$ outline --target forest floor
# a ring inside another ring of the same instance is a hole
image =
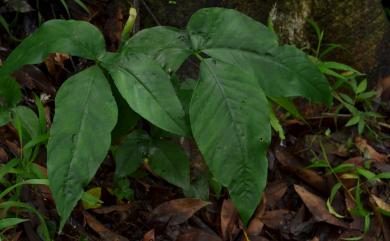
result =
[[[92,207],[80,202],[75,209],[61,234],[52,233],[56,241],[84,240],[131,241],[137,240],[150,241],[158,240],[197,241],[236,241],[313,240],[349,240],[390,241],[390,188],[389,184],[390,162],[390,138],[389,100],[381,99],[379,93],[369,107],[383,117],[371,119],[364,123],[365,129],[360,135],[357,125],[345,126],[352,116],[337,103],[330,108],[297,100],[296,104],[304,120],[296,118],[280,108],[274,109],[285,133],[285,139],[281,140],[276,133],[268,152],[269,169],[268,182],[262,200],[247,227],[243,225],[225,189],[218,195],[210,190],[209,201],[185,197],[181,190],[149,172],[147,167],[140,168],[138,175],[127,179],[130,186],[127,191],[131,193],[131,200],[117,198],[113,191],[117,187],[113,180],[116,164],[109,154],[87,189],[99,196],[102,203]],[[76,58],[56,54],[47,59],[44,64],[24,67],[14,75],[23,89],[23,105],[35,109],[33,93],[39,95],[43,101],[47,122],[49,126],[54,112],[54,99],[56,91],[64,80],[85,64]],[[33,187],[25,185],[17,197],[9,198],[30,204],[46,218],[49,229],[56,233],[59,218],[49,190],[44,186]],[[108,17],[107,13],[93,17],[93,21],[77,6],[68,6],[73,17],[90,21],[104,30],[109,47],[115,49],[119,41],[120,33],[114,26],[122,25],[122,16]],[[16,209],[12,211],[32,220],[8,229],[0,230],[0,239],[16,241],[21,240],[39,241],[39,220],[31,213]],[[0,168],[21,153],[18,132],[12,124],[0,127]],[[21,32],[32,32],[38,15],[34,12],[22,15],[17,21],[18,25],[9,31],[17,36]],[[13,36],[2,29],[0,33],[0,56],[3,61],[18,43]],[[46,150],[42,147],[35,163],[46,174]],[[3,181],[0,174],[0,192],[15,181],[13,174],[6,176]],[[194,155],[191,166],[195,173],[204,167],[201,157]],[[53,9],[57,16],[67,16],[63,10]],[[52,14],[45,14],[47,19],[52,18]],[[0,220],[4,212],[0,208]],[[192,147],[193,142],[188,140]]]

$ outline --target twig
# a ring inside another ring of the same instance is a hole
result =
[[[136,33],[140,30],[140,21],[141,17],[140,12],[140,7],[139,0],[134,0],[133,3],[133,7],[136,9],[138,17],[137,15],[137,18],[135,20],[134,26],[132,31],[134,35]]]
[[[157,25],[161,26],[161,24],[157,18],[153,13],[149,6],[147,4],[144,0],[140,0],[146,9],[149,14],[150,14],[154,21]]]

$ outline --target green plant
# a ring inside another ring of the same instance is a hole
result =
[[[376,97],[376,92],[371,90],[367,90],[367,78],[361,78],[365,75],[350,66],[337,62],[323,60],[326,55],[339,48],[343,47],[336,44],[327,44],[323,50],[323,43],[324,31],[321,31],[318,25],[312,20],[308,19],[307,21],[315,31],[318,42],[316,48],[312,50],[313,54],[312,58],[313,62],[317,65],[321,72],[334,80],[332,87],[332,94],[334,98],[338,100],[339,104],[335,105],[336,118],[339,112],[344,109],[350,112],[349,119],[345,125],[346,127],[356,125],[359,134],[362,134],[366,127],[371,130],[368,124],[373,119],[382,117],[381,115],[373,111],[372,104],[373,97]]]
[[[111,143],[111,133],[118,119],[117,103],[123,98],[131,109],[153,125],[175,135],[194,138],[215,180],[228,189],[231,197],[244,222],[247,223],[259,202],[267,180],[267,165],[266,152],[271,139],[270,110],[267,98],[302,96],[314,101],[331,102],[330,88],[325,78],[303,52],[292,46],[279,46],[275,34],[261,24],[237,11],[219,8],[201,9],[192,16],[185,31],[169,27],[157,27],[146,29],[124,42],[117,53],[106,52],[103,36],[94,26],[86,22],[70,20],[54,20],[44,23],[34,34],[23,41],[10,55],[0,70],[0,92],[3,99],[3,112],[16,105],[20,97],[19,87],[9,75],[25,64],[35,64],[43,61],[49,53],[60,52],[92,60],[96,64],[68,78],[61,87],[56,97],[56,111],[50,133],[47,164],[51,191],[61,218],[60,229],[64,225],[72,210],[83,194],[83,188],[90,182],[107,153]],[[117,164],[124,167],[116,171],[126,175],[143,163],[149,164],[153,172],[185,190],[189,187],[189,162],[183,150],[175,143],[165,141],[169,135],[156,139],[141,129],[130,133],[116,153]],[[175,89],[171,82],[171,77],[189,56],[194,56],[200,61],[200,77],[191,95],[190,103],[186,104],[182,89]],[[134,156],[129,164],[126,154],[120,154],[127,151]]]
[[[17,224],[29,220],[18,216],[22,213],[20,210],[24,210],[32,213],[36,215],[41,223],[40,228],[43,240],[51,240],[48,228],[42,215],[33,207],[30,204],[19,201],[22,186],[27,185],[48,185],[48,180],[39,170],[38,166],[34,162],[39,152],[40,147],[46,143],[48,139],[48,135],[46,132],[46,125],[43,106],[38,97],[34,97],[38,111],[38,116],[30,109],[24,106],[18,106],[11,109],[9,117],[18,134],[20,146],[20,153],[15,153],[16,157],[5,164],[0,166],[0,183],[4,188],[0,193],[0,210],[3,210],[0,225],[0,233]],[[11,212],[10,208],[17,208],[18,212],[13,211]]]
[[[332,166],[329,160],[325,149],[322,143],[320,141],[321,153],[322,158],[315,155],[314,162],[307,167],[310,168],[324,168],[328,171],[326,175],[331,175],[336,179],[336,184],[332,187],[330,195],[326,203],[327,208],[329,212],[336,217],[341,219],[346,218],[346,215],[340,214],[333,208],[332,203],[334,200],[337,193],[344,193],[346,199],[349,199],[355,206],[351,208],[347,208],[348,213],[352,216],[363,218],[363,232],[366,233],[369,231],[371,223],[371,217],[375,211],[375,207],[381,215],[390,216],[389,207],[385,205],[381,205],[384,201],[374,195],[370,194],[369,188],[376,185],[381,184],[385,181],[390,178],[390,172],[384,172],[377,174],[369,170],[370,168],[370,161],[365,161],[362,167],[353,163],[344,162],[336,166]],[[363,195],[366,197],[375,198],[372,203],[373,210],[367,210],[367,206],[364,205],[362,199]],[[353,181],[354,185],[346,185],[345,182],[350,182]],[[354,240],[359,240],[363,238],[363,236],[359,236]]]

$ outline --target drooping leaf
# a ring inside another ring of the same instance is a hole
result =
[[[108,55],[103,59],[104,66],[111,75],[114,80],[116,86],[123,97],[134,111],[155,125],[163,129],[179,135],[188,135],[189,129],[185,119],[185,114],[181,104],[170,81],[169,75],[165,73],[158,63],[146,55],[129,53],[115,54]]]
[[[64,53],[89,59],[96,60],[103,56],[105,52],[105,42],[103,36],[95,26],[85,21],[69,20],[61,20],[57,19],[48,21],[41,25],[32,35],[28,37],[15,49],[12,52],[8,57],[0,70],[0,74],[10,74],[24,65],[41,63],[50,53]]]
[[[267,54],[261,55],[238,50],[224,51],[219,49],[215,49],[204,51],[209,55],[214,58],[224,61],[239,67],[244,71],[255,76],[267,96],[274,97],[283,97],[302,96],[314,101],[322,101],[329,104],[331,100],[330,88],[328,82],[319,70],[307,57],[302,51],[292,46],[285,45],[275,49],[270,50]]]
[[[217,181],[228,188],[232,199],[245,223],[249,220],[260,200],[261,194],[266,184],[268,163],[266,157],[266,150],[271,137],[268,102],[261,88],[255,79],[234,66],[221,62],[217,62],[207,59],[202,62],[200,69],[200,81],[195,89],[190,108],[190,117],[193,134],[209,168]]]
[[[227,53],[232,50],[239,50],[247,52],[254,52],[258,54],[262,54],[267,52],[271,49],[277,47],[277,36],[265,26],[251,18],[237,11],[231,9],[215,8],[205,8],[196,12],[191,18],[187,26],[187,30],[190,36],[192,46],[195,51],[203,51],[207,52],[213,50],[219,50]]]
[[[105,42],[103,36],[95,26],[85,21],[67,20],[56,20],[48,21],[41,25],[39,29],[30,36],[25,39],[8,57],[0,69],[0,106],[4,97],[6,106],[14,106],[19,100],[21,95],[18,85],[9,75],[26,64],[35,64],[43,62],[46,57],[51,53],[64,53],[89,59],[96,60],[105,54]]]
[[[276,35],[265,26],[249,17],[231,9],[213,8],[208,8],[197,11],[191,18],[187,26],[187,30],[189,34],[192,46],[195,51],[201,51],[212,57],[239,67],[244,71],[255,75],[264,91],[267,96],[274,97],[303,96],[315,101],[321,101],[330,102],[330,89],[326,80],[315,65],[311,63],[303,52],[292,46],[286,46],[278,47]]]
[[[141,130],[136,130],[131,133],[127,136],[125,140],[118,149],[115,154],[115,158],[116,168],[115,173],[116,177],[124,177],[131,174],[139,168],[143,161],[146,156],[147,156],[150,143],[150,139],[146,132]]]
[[[61,87],[56,97],[56,111],[52,127],[50,133],[51,136],[48,145],[48,160],[47,165],[51,191],[61,218],[61,222],[60,227],[62,228],[74,207],[83,194],[83,187],[89,183],[106,155],[110,145],[111,138],[110,134],[116,123],[117,119],[117,107],[108,82],[102,72],[97,66],[93,66],[69,78]]]
[[[190,48],[188,34],[184,31],[172,27],[158,26],[156,27],[146,29],[139,32],[128,41],[126,43],[123,48],[124,52],[142,53],[154,58],[167,72],[175,72],[185,60],[192,52]]]
[[[170,183],[175,185],[184,189],[188,189],[190,182],[190,167],[189,160],[184,151],[180,147],[179,145],[170,142],[157,140],[153,142],[153,147],[150,149],[149,164],[152,170],[158,175]]]

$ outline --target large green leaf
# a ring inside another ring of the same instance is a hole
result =
[[[35,64],[43,62],[46,57],[51,53],[64,53],[89,59],[96,60],[105,54],[105,43],[104,38],[98,29],[93,25],[85,21],[67,20],[50,20],[41,25],[39,29],[35,31],[32,35],[26,38],[8,57],[0,69],[0,105],[13,106],[19,101],[21,95],[18,85],[15,80],[11,79],[9,75],[23,66],[27,64]],[[2,101],[7,103],[1,104]]]
[[[163,129],[179,135],[188,135],[189,129],[185,119],[185,113],[172,85],[169,76],[160,66],[156,61],[145,55],[128,52],[129,53],[113,54],[107,55],[103,60],[104,66],[113,78],[116,86],[123,97],[134,111],[155,125]]]
[[[150,139],[148,135],[145,131],[140,130],[136,130],[131,133],[127,136],[125,140],[118,149],[115,154],[116,169],[115,172],[116,177],[120,178],[131,174],[137,170],[147,156],[148,154],[150,143]]]
[[[157,140],[153,141],[153,145],[150,150],[149,162],[150,166],[155,173],[170,183],[182,188],[186,190],[190,184],[190,169],[189,160],[184,151],[180,147],[180,146],[171,142]]]
[[[262,54],[277,46],[277,36],[265,26],[251,18],[237,11],[231,9],[215,8],[206,8],[198,11],[192,16],[187,26],[188,33],[189,33],[192,46],[195,51],[203,51],[217,49],[224,51],[236,50],[237,49]]]
[[[238,67],[242,70],[255,76],[268,97],[278,97],[302,96],[314,101],[322,101],[328,103],[331,101],[330,88],[326,79],[316,66],[312,63],[302,51],[292,46],[285,45],[271,50],[266,54],[261,55],[245,51],[237,50],[224,51],[219,49],[206,50],[205,53],[212,57],[234,65]]]
[[[64,53],[89,59],[95,60],[100,58],[105,52],[105,43],[104,38],[98,29],[93,25],[85,21],[67,20],[57,20],[49,20],[43,24],[30,36],[23,40],[21,44],[15,49],[12,52],[8,57],[0,70],[0,74],[10,74],[24,65],[41,63],[50,53]]]
[[[190,108],[190,117],[193,134],[209,168],[217,180],[227,187],[234,203],[245,223],[249,220],[260,200],[261,194],[266,184],[268,163],[266,157],[266,150],[271,138],[271,133],[269,121],[269,109],[266,97],[255,79],[238,68],[232,65],[208,59],[202,62],[200,69],[200,81],[195,89]]]
[[[60,227],[62,227],[76,204],[83,194],[83,187],[87,185],[94,175],[109,150],[111,138],[110,134],[116,123],[117,119],[117,107],[108,82],[101,70],[97,66],[93,66],[69,78],[61,87],[56,97],[56,111],[52,127],[50,131],[51,136],[48,145],[48,160],[47,164],[51,190],[59,213],[61,217],[61,222]]]
[[[139,32],[130,39],[126,43],[122,49],[125,52],[131,52],[142,53],[150,56],[158,62],[167,72],[175,72],[185,60],[193,52],[190,48],[189,38],[186,31],[181,30],[170,27],[160,26],[146,29]]]

